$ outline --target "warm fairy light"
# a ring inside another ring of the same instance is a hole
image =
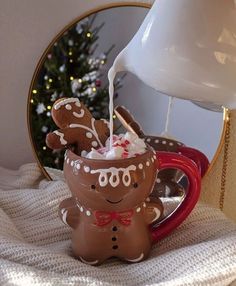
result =
[[[37,94],[37,90],[35,88],[32,92],[33,94]]]
[[[46,85],[46,89],[50,89],[50,86],[48,85]]]
[[[113,119],[116,119],[116,115],[113,115]]]
[[[73,76],[70,76],[70,79],[71,81],[75,79],[74,78]]]
[[[50,77],[49,82],[51,83],[53,81]]]
[[[68,54],[69,54],[70,57],[72,54],[71,50]]]
[[[71,63],[74,61],[71,59],[68,61]]]
[[[78,80],[79,83],[82,83],[82,79],[80,77]]]
[[[46,150],[46,146],[43,146],[43,150]]]
[[[89,32],[85,35],[89,38],[91,37],[91,33]]]
[[[34,100],[32,99],[29,101],[32,103],[34,103]]]
[[[92,88],[93,92],[96,92],[96,88],[94,87]]]
[[[52,107],[49,105],[47,107],[48,110],[51,110]]]
[[[101,60],[101,64],[104,65],[105,63],[105,61],[103,60]]]

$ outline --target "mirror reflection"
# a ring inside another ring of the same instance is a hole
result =
[[[29,115],[30,135],[37,158],[41,165],[50,177],[54,179],[61,176],[61,170],[63,166],[64,151],[53,151],[45,145],[46,134],[57,129],[51,117],[51,109],[54,102],[63,97],[75,97],[80,99],[87,107],[95,119],[103,118],[108,120],[108,104],[109,98],[107,73],[116,56],[127,44],[135,33],[149,9],[142,7],[126,7],[116,7],[99,11],[79,20],[55,38],[44,54],[35,73],[30,90],[29,103]],[[223,125],[223,110],[212,111],[191,102],[173,98],[172,107],[168,112],[169,101],[168,97],[158,93],[143,83],[131,74],[120,73],[115,81],[115,105],[125,106],[132,116],[139,122],[146,137],[146,142],[150,143],[148,137],[153,136],[167,136],[173,141],[201,151],[211,161],[214,156],[220,141]],[[157,179],[154,195],[160,197],[165,204],[169,206],[166,216],[181,203],[186,194],[188,183],[183,173],[176,170],[169,170],[168,176],[160,173]],[[124,132],[124,127],[114,114],[115,132]],[[163,145],[166,140],[160,140],[159,144]],[[168,177],[168,183],[164,182]],[[172,146],[170,141],[168,147]]]

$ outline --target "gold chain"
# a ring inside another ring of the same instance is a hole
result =
[[[224,207],[224,203],[226,188],[226,179],[227,173],[228,159],[228,155],[230,139],[231,124],[230,119],[230,113],[228,113],[226,120],[226,128],[224,142],[224,146],[223,163],[221,179],[221,189],[219,203],[220,210],[222,211]]]

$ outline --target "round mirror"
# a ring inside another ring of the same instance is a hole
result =
[[[107,73],[115,58],[131,39],[144,19],[150,7],[146,4],[127,5],[117,4],[90,12],[75,20],[56,36],[45,51],[35,71],[30,87],[28,103],[28,122],[31,141],[36,158],[45,175],[52,180],[62,176],[61,170],[63,166],[64,151],[52,151],[45,145],[46,134],[57,129],[51,117],[51,109],[54,102],[63,97],[77,97],[86,105],[94,117],[108,119],[108,105],[109,101]],[[188,146],[199,150],[205,154],[211,162],[217,155],[224,128],[224,121],[223,110],[218,109],[214,112],[187,101],[174,99],[168,118],[169,126],[168,133],[171,138]],[[120,73],[115,82],[115,105],[122,105],[126,107],[139,123],[147,136],[151,135],[160,136],[165,128],[169,101],[168,96],[160,94],[144,84],[131,74]],[[165,214],[166,217],[180,204],[186,193],[188,183],[183,174],[175,170],[170,170],[171,178],[179,192],[169,192],[169,186],[164,185],[164,190],[157,189],[156,195],[162,199],[165,205],[169,206]],[[117,132],[122,131],[120,122],[116,118],[115,125]]]

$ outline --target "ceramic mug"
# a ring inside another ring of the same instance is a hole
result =
[[[149,146],[145,153],[132,158],[111,160],[98,160],[81,157],[69,150],[65,152],[64,175],[73,197],[64,200],[60,205],[59,212],[62,221],[74,229],[72,236],[72,246],[74,255],[82,261],[91,265],[98,265],[110,257],[116,257],[129,262],[139,262],[147,257],[152,245],[167,235],[173,230],[188,216],[198,200],[200,192],[200,175],[196,166],[191,160],[179,154],[163,152],[157,152]],[[189,181],[189,189],[183,202],[175,212],[159,225],[155,224],[163,213],[163,205],[159,199],[150,200],[149,196],[153,189],[158,171],[168,168],[179,169],[185,173]]]

